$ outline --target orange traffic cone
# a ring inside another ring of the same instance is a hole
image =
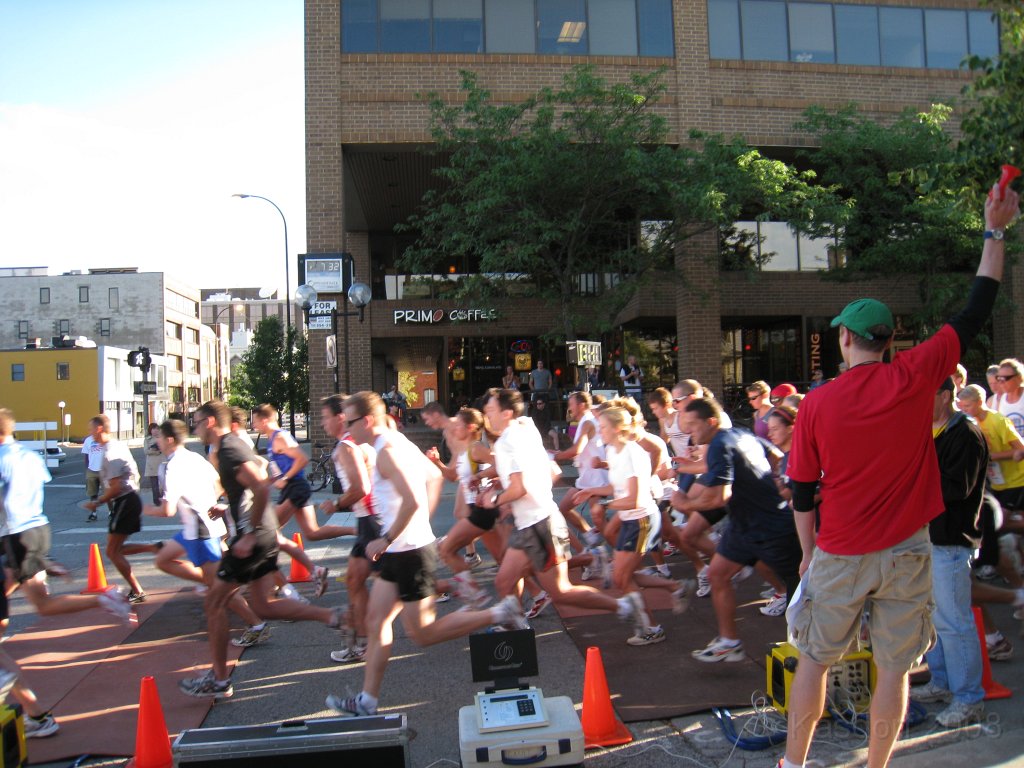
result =
[[[106,580],[104,568],[98,544],[91,544],[89,563],[87,586],[80,594],[98,594],[106,592],[109,587]]]
[[[982,684],[985,695],[985,700],[1008,698],[1012,696],[1012,690],[994,681],[992,677],[990,661],[988,655],[982,611],[980,607],[974,605],[973,612],[980,643],[983,670]]]
[[[289,583],[304,583],[311,582],[312,578],[310,572],[301,562],[292,557],[289,575]],[[293,534],[293,542],[300,550],[303,549],[302,539],[300,533]]]
[[[600,651],[598,647],[589,647],[587,651],[582,711],[582,723],[586,749],[626,744],[633,740],[633,736],[623,723],[618,720],[612,705]]]
[[[172,768],[173,762],[170,746],[170,741],[154,677],[146,676],[141,681],[139,711],[137,729],[135,755],[127,764],[127,768]]]

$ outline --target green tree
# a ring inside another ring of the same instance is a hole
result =
[[[560,308],[561,334],[573,339],[579,330],[600,331],[653,271],[672,267],[674,248],[688,237],[731,221],[741,211],[754,207],[762,214],[803,220],[828,195],[784,163],[765,158],[740,140],[695,133],[684,147],[668,145],[669,128],[657,105],[665,89],[660,72],[632,76],[626,84],[609,84],[584,65],[568,72],[560,89],[545,88],[518,104],[495,105],[472,72],[462,72],[464,101],[452,107],[433,94],[430,99],[432,133],[439,150],[449,157],[439,170],[440,186],[425,195],[421,210],[399,229],[418,234],[417,242],[401,256],[400,266],[414,273],[440,273],[448,263],[463,264],[462,295],[527,296],[549,300]],[[612,276],[601,287],[601,301],[579,294],[579,275]]]
[[[965,206],[980,209],[982,197],[986,195],[1001,164],[1011,164],[1024,169],[1024,60],[1024,7],[1018,2],[986,2],[998,16],[1001,35],[1001,49],[998,58],[968,57],[967,66],[977,75],[963,90],[967,108],[961,123],[963,135],[957,147],[957,162],[964,166],[965,173],[977,183],[970,190],[973,194],[965,197]]]
[[[257,324],[251,344],[242,357],[231,382],[230,403],[249,408],[264,402],[272,404],[282,412],[288,411],[289,377],[285,340],[285,330],[279,317],[271,316]],[[307,412],[309,399],[308,388],[308,346],[304,337],[298,335],[296,329],[292,328],[290,337],[293,341],[291,378],[294,385],[294,405],[299,412]]]
[[[886,126],[862,115],[852,106],[835,112],[812,107],[798,127],[814,133],[818,147],[805,153],[824,184],[829,184],[849,207],[836,234],[842,258],[838,267],[826,273],[830,279],[844,280],[900,274],[917,280],[922,304],[914,319],[925,333],[947,318],[951,309],[960,303],[977,262],[982,224],[980,212],[960,205],[965,189],[972,183],[955,161],[955,144],[944,128],[952,110],[938,104],[926,113],[905,112]]]

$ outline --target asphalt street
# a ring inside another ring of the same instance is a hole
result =
[[[303,718],[332,716],[323,701],[329,693],[355,694],[361,689],[362,665],[340,666],[330,661],[329,652],[341,646],[338,634],[319,624],[275,624],[271,641],[246,651],[234,674],[235,697],[215,704],[203,727],[274,723]],[[421,649],[407,639],[398,622],[396,640],[380,703],[382,713],[406,712],[412,732],[411,763],[418,768],[459,764],[458,709],[469,704],[482,685],[471,681],[468,645],[463,639]],[[979,726],[950,732],[929,721],[908,731],[900,741],[893,765],[914,768],[925,765],[1024,766],[1024,714],[1017,699],[1024,687],[1024,665],[1017,659],[993,665],[998,681],[1014,690],[1014,698],[988,703],[986,721]],[[767,768],[777,763],[782,747],[753,752],[737,748],[724,738],[715,717],[707,713],[673,720],[629,724],[636,741],[623,747],[587,752],[586,764],[598,768],[692,765]],[[46,510],[53,532],[53,557],[72,570],[73,582],[54,581],[53,591],[78,591],[86,579],[89,544],[104,544],[106,528],[103,517],[96,523],[87,523],[84,508],[84,467],[77,448],[70,447],[65,465],[55,471],[47,489]],[[579,706],[582,699],[584,659],[563,629],[555,610],[548,609],[535,622],[541,673],[533,682],[548,696],[567,695]],[[827,722],[820,729],[811,752],[813,766],[862,766],[866,761],[865,739]],[[319,603],[334,606],[345,601],[343,585],[333,579],[342,575],[352,539],[340,539],[306,547],[313,560],[331,568],[333,583]],[[132,557],[134,569],[145,588],[177,588],[183,583],[154,569],[148,556]],[[431,525],[441,536],[453,522],[454,484],[446,484],[444,497]],[[145,519],[140,542],[168,538],[179,529],[174,520]],[[17,633],[37,620],[23,598],[12,599],[10,633]],[[1018,625],[1008,609],[995,611],[998,623],[1011,641],[1018,641]],[[667,642],[656,648],[657,664],[672,664],[674,655],[690,651]],[[738,725],[752,735],[759,722],[752,710],[733,711]],[[493,562],[481,548],[486,563],[476,572],[484,584],[493,580]],[[658,685],[657,665],[636,670]],[[123,760],[95,759],[81,765],[121,765]],[[107,564],[107,580],[117,584],[117,573]],[[454,602],[439,606],[439,613],[458,609]],[[160,691],[163,697],[181,695],[173,691]],[[315,496],[317,502],[329,496],[322,491]],[[115,683],[138,685],[136,680]]]

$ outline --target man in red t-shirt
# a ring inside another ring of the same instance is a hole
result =
[[[896,356],[891,363],[882,362],[896,326],[889,308],[874,299],[852,301],[831,324],[839,327],[839,345],[848,371],[832,382],[809,393],[800,405],[787,472],[793,482],[795,520],[803,551],[801,593],[787,611],[790,633],[801,655],[791,690],[786,757],[779,764],[785,768],[802,768],[823,709],[825,676],[829,666],[841,659],[858,632],[866,601],[871,600],[869,627],[878,680],[871,707],[868,767],[885,767],[902,724],[907,702],[907,670],[932,643],[930,546],[927,523],[944,510],[931,427],[932,406],[937,388],[955,369],[959,359],[990,314],[1004,267],[1003,229],[1018,212],[1019,196],[1010,189],[1001,198],[997,188],[985,206],[986,233],[981,261],[966,307],[929,340]],[[815,533],[814,494],[820,485],[820,529]]]

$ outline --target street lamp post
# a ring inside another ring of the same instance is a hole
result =
[[[281,216],[284,227],[286,286],[286,361],[288,381],[288,407],[291,435],[295,437],[294,387],[293,372],[291,303],[290,296],[290,274],[287,227],[286,218],[278,205],[268,198],[257,195],[237,193],[231,196],[243,199],[250,198],[260,199],[272,205]]]
[[[364,314],[366,306],[370,303],[372,296],[371,288],[363,283],[353,283],[347,293],[348,300],[356,309],[352,311],[339,311],[335,308],[330,311],[332,332],[336,339],[338,331],[337,321],[340,316],[345,319],[344,347],[346,376],[346,393],[351,394],[350,356],[349,351],[348,317],[357,316],[360,322],[364,322]],[[318,295],[316,290],[309,285],[303,284],[298,287],[296,293],[296,300],[300,305],[306,317],[307,326],[309,322],[310,311],[317,300]],[[338,358],[335,353],[334,368],[335,393],[339,389]]]

